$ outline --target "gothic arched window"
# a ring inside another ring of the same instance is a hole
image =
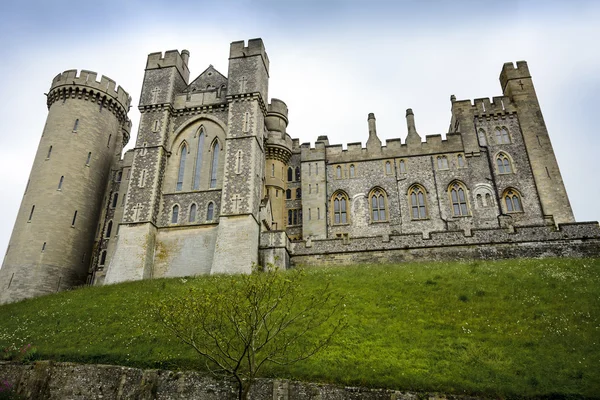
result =
[[[465,165],[464,155],[460,154],[457,156],[457,160],[458,166],[459,168],[463,168]]]
[[[200,187],[201,176],[202,158],[204,146],[204,142],[205,136],[203,127],[200,127],[199,131],[197,148],[197,152],[195,166],[194,175],[193,190],[198,190]]]
[[[442,170],[449,169],[447,157],[445,156],[439,156],[438,155],[437,160],[438,169]]]
[[[179,208],[179,206],[178,205],[174,205],[172,208],[171,224],[172,223],[174,224],[178,222]]]
[[[296,181],[300,181],[301,177],[301,171],[300,167],[296,167],[295,170],[295,179]]]
[[[467,201],[466,196],[466,189],[460,182],[455,182],[448,187],[454,216],[466,216],[469,214]]]
[[[406,164],[405,160],[400,160],[399,163],[399,169],[400,173],[406,173]]]
[[[292,182],[293,180],[293,174],[294,176],[293,168],[291,167],[289,167],[287,173],[287,180],[288,182]]]
[[[506,211],[510,213],[513,212],[523,212],[520,196],[516,190],[512,189],[507,189],[503,195],[503,197],[506,207]]]
[[[190,207],[188,220],[190,221],[188,222],[194,222],[196,221],[197,207],[197,206],[194,202]]]
[[[386,205],[387,201],[385,191],[379,188],[377,188],[372,190],[369,196],[369,200],[371,212],[371,222],[377,222],[386,221],[387,219]]]
[[[187,145],[184,143],[180,150],[180,160],[178,172],[178,177],[176,187],[176,191],[181,191],[183,187],[183,183],[185,170],[185,165],[187,153]]]
[[[497,144],[507,144],[511,143],[510,138],[507,127],[496,127],[495,132],[496,140]]]
[[[422,186],[418,185],[413,185],[408,192],[411,209],[411,219],[427,219],[427,206],[426,201],[425,190]]]
[[[292,198],[292,194],[291,189],[287,189],[286,192],[286,199],[288,199],[288,200]]]
[[[220,147],[219,142],[215,140],[214,144],[213,145],[212,160],[211,167],[211,175],[210,188],[216,188],[217,184],[218,163]]]
[[[499,174],[508,174],[512,173],[512,168],[511,164],[510,159],[507,154],[503,153],[499,153],[496,157],[496,162]]]
[[[385,173],[388,175],[392,174],[391,162],[390,161],[386,161],[385,166]]]
[[[350,178],[354,178],[355,176],[355,168],[354,164],[351,164],[349,168],[349,176]]]
[[[301,188],[297,188],[296,191],[296,199],[301,199]]]
[[[336,178],[340,179],[341,177],[342,179],[342,170],[341,166],[338,165],[336,168]]]
[[[114,193],[112,201],[111,207],[114,208],[117,206],[118,202],[118,193]]]
[[[332,197],[333,209],[334,213],[333,218],[333,224],[344,224],[348,223],[347,211],[348,201],[348,196],[343,192],[336,192]]]

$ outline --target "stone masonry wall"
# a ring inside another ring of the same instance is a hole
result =
[[[597,222],[585,223],[561,224],[557,230],[550,226],[536,226],[500,229],[482,229],[472,230],[469,235],[463,231],[432,232],[426,236],[419,234],[391,235],[383,235],[379,237],[356,237],[308,241],[292,243],[291,258],[291,265],[321,266],[334,264],[341,265],[360,263],[384,263],[422,260],[444,260],[489,259],[528,257],[600,257],[600,227]]]
[[[148,370],[106,365],[84,365],[43,361],[28,365],[0,362],[0,378],[13,384],[16,391],[23,399],[72,400],[118,399],[171,400],[179,399],[194,400],[233,400],[237,398],[237,386],[234,381],[226,379],[217,379],[193,372],[177,372],[158,370]],[[453,399],[474,400],[482,397],[448,396],[437,393],[421,393],[379,389],[371,389],[269,379],[259,379],[251,391],[251,398],[257,400],[297,400],[301,399],[330,400],[386,400]]]

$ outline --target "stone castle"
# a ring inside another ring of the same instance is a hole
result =
[[[503,96],[472,100],[451,100],[452,117],[445,140],[440,134],[423,137],[417,132],[413,111],[406,110],[407,139],[379,139],[374,114],[369,114],[366,147],[359,143],[330,145],[326,136],[320,136],[313,147],[287,135],[288,111],[284,101],[268,98],[269,60],[261,39],[231,43],[227,77],[210,66],[190,83],[187,50],[149,54],[139,104],[141,116],[135,148],[120,156],[130,137],[131,123],[127,116],[132,98],[109,78],[87,71],[68,70],[56,76],[47,95],[48,116],[0,275],[0,303],[55,292],[86,283],[99,284],[151,278],[250,271],[252,263],[273,263],[283,266],[446,259],[600,255],[600,229],[597,222],[576,224],[526,62],[505,63],[499,76]]]

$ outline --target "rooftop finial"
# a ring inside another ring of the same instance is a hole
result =
[[[421,143],[421,138],[417,132],[416,129],[413,111],[410,108],[406,110],[406,117],[407,121],[408,133],[406,140],[406,143]]]

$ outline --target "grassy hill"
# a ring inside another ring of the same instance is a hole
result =
[[[311,359],[288,367],[270,367],[264,371],[266,376],[410,390],[481,394],[504,397],[597,397],[600,392],[600,259],[549,259],[459,263],[424,263],[343,267],[307,270],[306,291],[318,291],[323,281],[329,279],[335,289],[344,295],[348,326],[331,346]],[[193,351],[178,343],[164,328],[151,318],[148,304],[167,293],[183,293],[192,285],[203,286],[203,278],[163,279],[100,287],[89,287],[0,307],[0,346],[34,344],[38,358],[91,363],[105,363],[165,369],[202,369],[203,365]]]

